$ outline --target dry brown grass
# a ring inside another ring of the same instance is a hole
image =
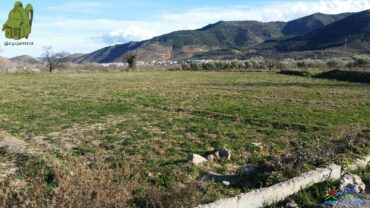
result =
[[[76,160],[72,157],[68,159],[70,167],[57,166],[56,171],[56,177],[59,183],[53,202],[53,207],[128,207],[129,205],[130,193],[140,185],[138,181],[138,175],[135,174],[129,166],[124,166],[113,170],[108,163],[105,162],[103,154],[97,153],[91,161],[87,161],[88,159],[81,161]]]
[[[0,192],[0,196],[3,196],[2,203],[4,207],[77,207],[129,207],[130,193],[140,185],[137,176],[130,167],[126,166],[114,169],[111,168],[109,163],[107,163],[101,153],[96,153],[95,158],[81,157],[73,157],[70,155],[64,155],[62,160],[49,158],[44,161],[39,158],[24,156],[22,166],[19,170],[19,174],[24,179],[15,183],[14,180],[8,180],[6,184],[2,184],[4,188]]]
[[[135,199],[134,203],[136,207],[159,208],[167,208],[174,207],[178,208],[193,207],[197,206],[198,200],[202,193],[202,189],[204,189],[200,183],[196,182],[192,182],[181,185],[177,184],[172,187],[168,188],[168,190],[164,190],[159,188],[151,188],[147,189],[144,195]]]

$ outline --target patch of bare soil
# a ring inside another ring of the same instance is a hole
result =
[[[0,181],[15,173],[17,169],[14,160],[15,156],[20,155],[37,155],[42,157],[43,153],[47,151],[52,149],[57,150],[64,151],[68,152],[79,145],[84,141],[92,142],[96,142],[93,137],[89,133],[89,137],[85,134],[92,131],[101,131],[111,126],[113,126],[125,120],[124,118],[108,117],[104,122],[86,125],[77,124],[70,128],[63,130],[59,132],[53,132],[43,136],[37,136],[27,140],[27,142],[23,140],[17,138],[4,131],[0,131]]]
[[[14,158],[13,156],[21,154],[25,154],[29,151],[28,144],[24,141],[17,138],[3,131],[0,131],[0,157],[1,155],[0,164],[0,182],[16,172],[17,169],[14,162]]]
[[[69,151],[78,146],[84,141],[91,142],[98,142],[94,138],[93,134],[86,134],[92,131],[98,132],[102,131],[111,126],[117,125],[117,124],[126,120],[127,119],[116,117],[108,117],[104,122],[86,125],[76,124],[72,127],[58,132],[53,132],[43,136],[37,136],[30,139],[35,145],[43,147],[47,149],[54,149],[64,151]]]
[[[28,144],[24,141],[17,138],[8,134],[8,133],[1,131],[0,132],[0,148],[5,148],[8,153],[15,154],[21,154],[26,153],[26,152],[28,148]]]

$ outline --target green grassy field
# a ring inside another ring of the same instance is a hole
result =
[[[68,205],[75,207],[118,207],[122,206],[143,207],[191,207],[197,204],[210,202],[221,197],[234,195],[251,189],[270,185],[308,170],[334,161],[343,164],[352,158],[369,152],[370,124],[370,85],[283,75],[271,72],[232,73],[227,72],[135,72],[127,73],[36,74],[0,76],[0,129],[28,143],[31,154],[14,154],[0,150],[3,160],[13,161],[18,170],[15,175],[1,185],[0,202],[4,204],[18,204],[31,203],[48,207]],[[210,171],[221,174],[234,173],[248,164],[258,167],[258,174],[250,178],[240,179],[229,187],[209,181],[202,181],[198,178]],[[194,153],[206,156],[209,152],[225,146],[232,151],[231,161],[224,159],[197,166],[187,163],[187,154]],[[22,185],[10,183],[15,179],[23,181]],[[263,144],[258,149],[253,146],[255,142]]]

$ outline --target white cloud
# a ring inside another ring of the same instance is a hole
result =
[[[115,30],[114,30],[109,33],[93,39],[101,41],[108,44],[113,44],[124,43],[132,41],[142,40],[149,39],[159,34],[155,32],[135,25],[129,25],[129,26]]]
[[[281,1],[274,3],[262,4],[251,6],[232,6],[224,8],[213,7],[207,8],[199,8],[179,13],[162,13],[160,17],[162,20],[169,21],[174,21],[188,25],[192,24],[197,26],[197,23],[212,22],[223,20],[254,20],[267,22],[268,21],[286,21],[319,12],[329,14],[334,14],[348,12],[358,12],[366,9],[370,9],[370,2],[367,0],[321,0],[319,1]]]
[[[61,7],[73,9],[90,8],[100,8],[105,7],[106,4],[99,2],[95,2],[89,1],[91,2],[70,2],[66,3]]]
[[[120,43],[131,41],[138,41],[150,38],[157,35],[179,30],[200,28],[208,24],[223,20],[247,20],[270,21],[286,21],[318,12],[332,14],[347,12],[356,12],[370,8],[370,2],[367,0],[323,0],[319,1],[281,1],[274,3],[261,3],[253,5],[237,5],[223,8],[217,7],[197,8],[180,12],[165,12],[154,15],[149,18],[137,20],[127,20],[96,18],[97,19],[63,19],[40,17],[35,22],[33,30],[32,37],[37,40],[37,45],[31,50],[27,50],[5,49],[2,54],[8,56],[18,55],[30,52],[31,55],[39,56],[41,53],[40,49],[42,45],[53,45],[56,50],[68,51],[73,53],[80,52],[91,52],[109,44]],[[69,6],[70,8],[85,7],[89,7],[96,8],[100,6],[105,6],[96,2],[86,3],[75,3]]]
[[[95,2],[92,1],[88,2],[67,2],[63,4],[56,6],[52,6],[47,8],[48,10],[52,12],[59,11],[73,11],[81,13],[92,13],[95,11],[103,9],[108,7],[108,5],[101,2]]]

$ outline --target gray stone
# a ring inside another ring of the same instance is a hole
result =
[[[299,208],[298,204],[293,200],[292,200],[288,202],[285,207],[288,208]]]
[[[228,181],[222,181],[222,183],[224,186],[228,187],[232,184]]]
[[[211,154],[207,156],[207,160],[212,162],[213,161],[215,160],[215,155],[213,154]]]
[[[149,178],[154,178],[154,175],[150,172],[148,172],[147,175]]]
[[[191,154],[188,156],[188,160],[194,164],[202,164],[207,162],[207,159],[197,154]]]
[[[262,143],[256,142],[252,142],[251,144],[256,147],[261,147],[262,145]]]
[[[365,192],[366,188],[366,186],[362,180],[358,175],[350,174],[346,174],[342,176],[340,180],[340,190],[343,191],[346,187],[353,186],[353,187],[358,193],[362,193]]]

